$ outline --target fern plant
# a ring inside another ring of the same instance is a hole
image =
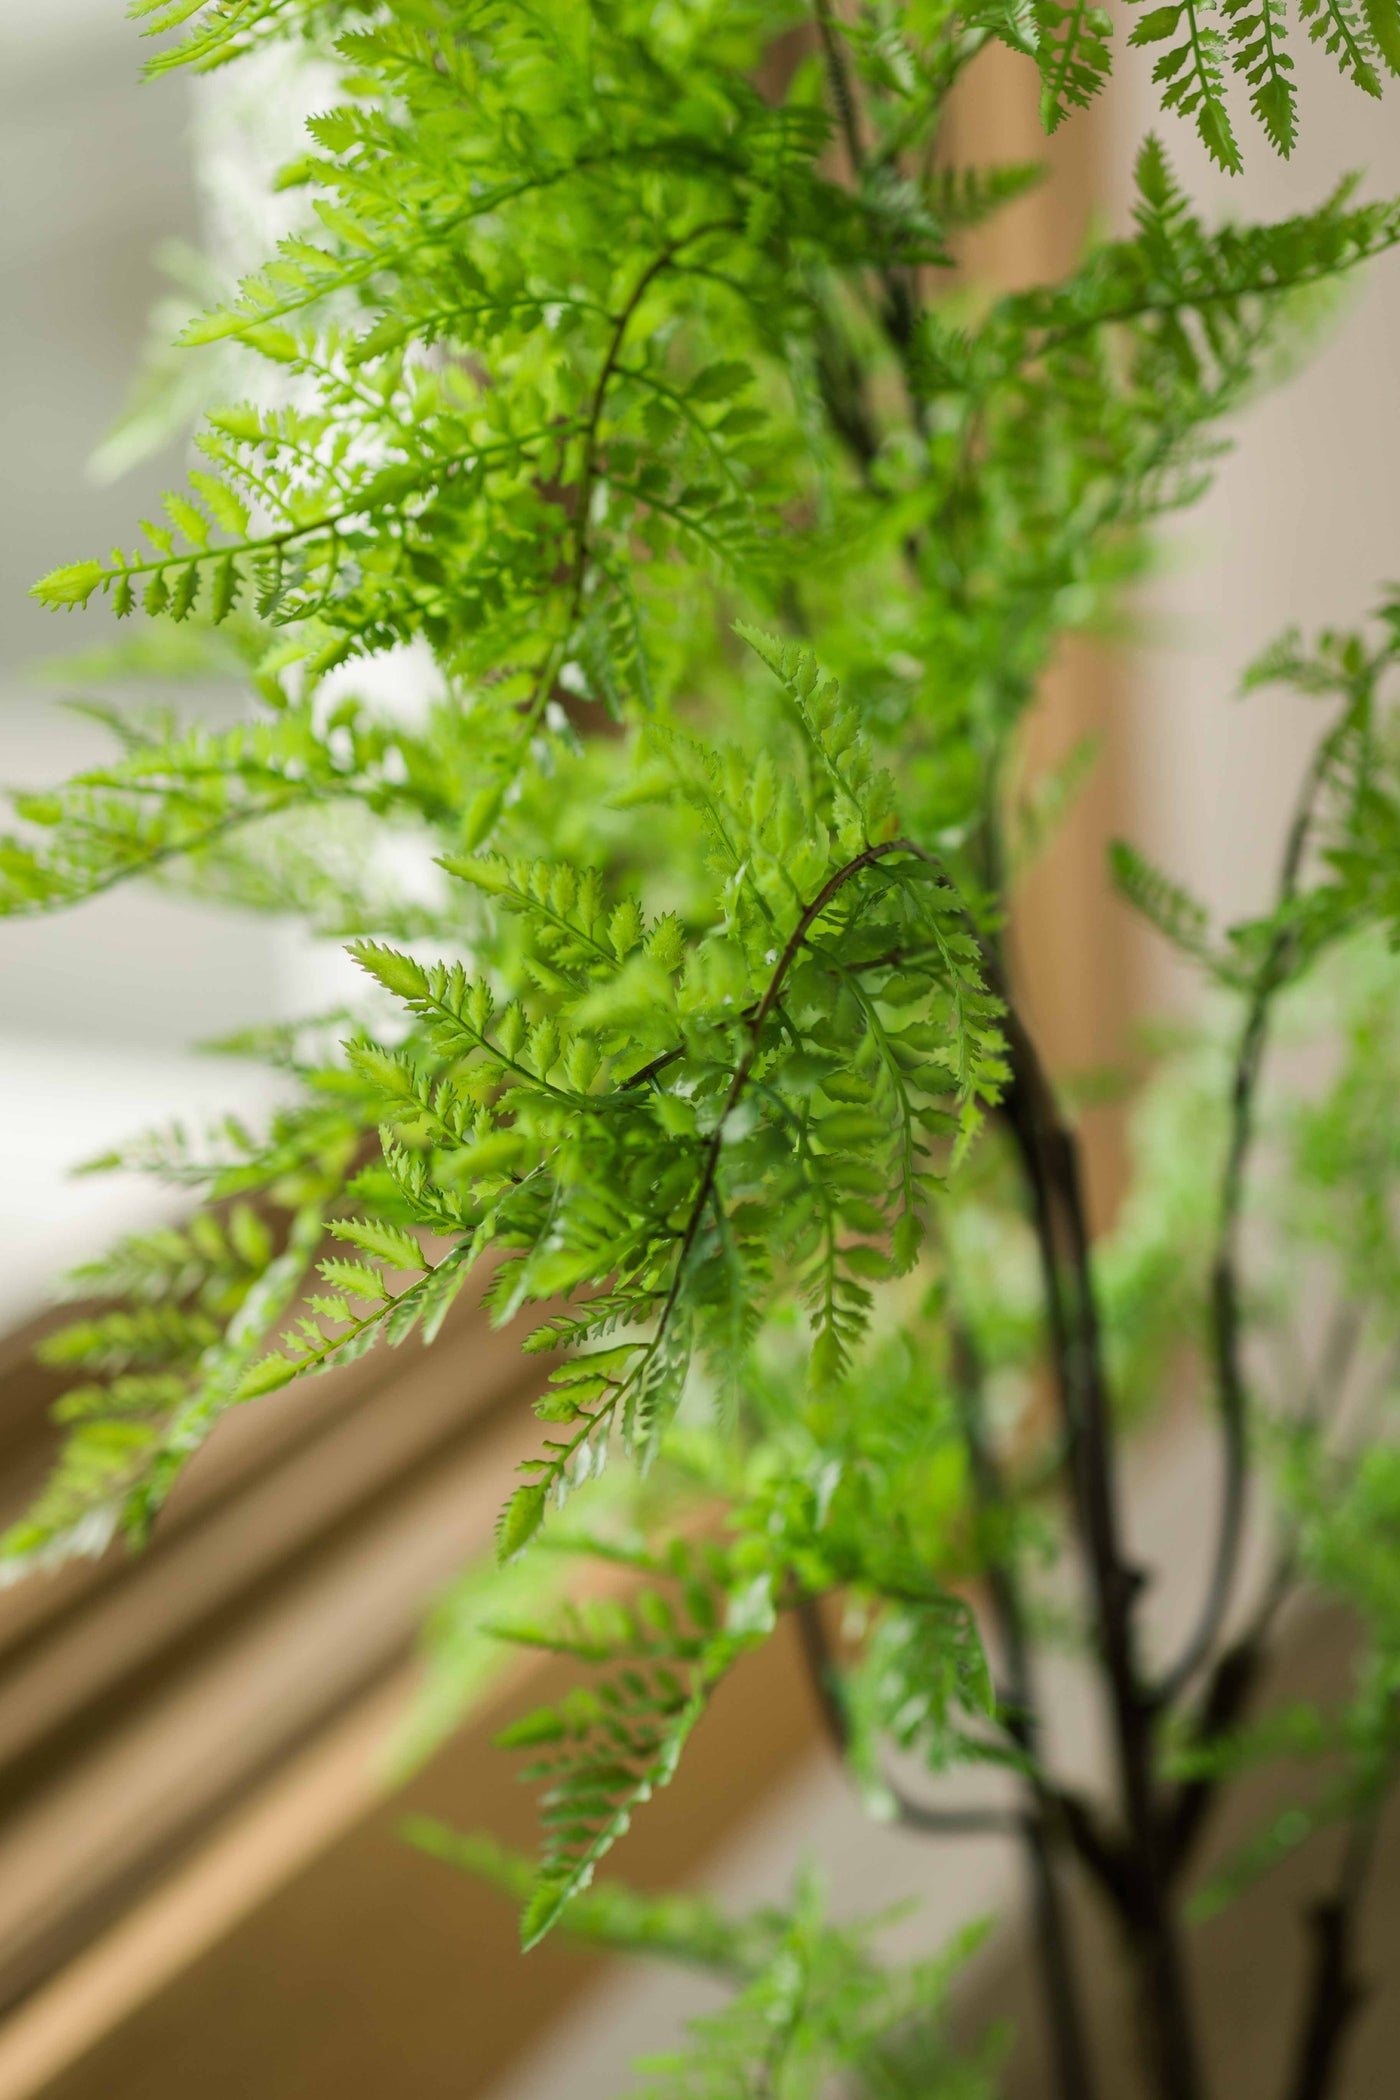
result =
[[[795,1617],[834,1739],[872,1813],[939,1839],[1003,1829],[1025,1847],[1044,1983],[1046,2091],[1085,2100],[1100,2078],[1062,1886],[1072,1860],[1116,1922],[1139,1988],[1144,2092],[1196,2100],[1209,2089],[1183,1947],[1197,1842],[1223,1784],[1273,1750],[1317,1759],[1309,1796],[1190,1899],[1208,1907],[1325,1823],[1349,1833],[1297,2030],[1296,2100],[1333,2093],[1351,2011],[1363,1870],[1400,1746],[1400,1462],[1384,1431],[1400,1279],[1393,1107],[1400,1082],[1400,598],[1354,629],[1278,641],[1245,677],[1312,695],[1320,728],[1267,912],[1220,930],[1177,879],[1121,846],[1115,882],[1214,988],[1208,1020],[1161,1055],[1141,1101],[1136,1184],[1114,1228],[1090,1244],[1075,1121],[1025,1026],[1004,934],[1018,856],[1011,765],[1050,653],[1114,599],[1159,518],[1203,492],[1230,425],[1327,284],[1400,243],[1400,200],[1360,201],[1354,181],[1282,223],[1206,225],[1154,135],[1138,154],[1135,230],[1094,244],[1063,280],[992,298],[949,276],[963,232],[1025,192],[1036,168],[949,164],[939,142],[950,96],[993,43],[1038,67],[1048,130],[1097,94],[1110,73],[1112,22],[1099,7],[922,0],[133,0],[157,72],[214,68],[271,45],[315,56],[338,85],[277,181],[300,200],[296,232],[182,340],[214,345],[248,392],[204,417],[187,483],[129,545],[46,576],[37,597],[150,623],[131,664],[239,669],[248,706],[232,728],[113,704],[109,762],[15,801],[0,860],[4,910],[44,914],[137,879],[305,922],[364,972],[354,1009],[243,1038],[286,1082],[268,1123],[144,1135],[119,1157],[191,1192],[185,1224],[124,1240],[79,1279],[98,1307],[45,1345],[74,1376],[57,1470],[3,1549],[12,1575],[146,1535],[183,1467],[228,1410],[378,1346],[431,1340],[468,1283],[540,1359],[540,1397],[499,1522],[499,1571],[473,1570],[437,1615],[421,1739],[453,1724],[493,1638],[572,1659],[577,1688],[505,1733],[543,1799],[538,1863],[438,1829],[420,1839],[520,1897],[526,1946],[551,1930],[706,1966],[735,1983],[734,2004],[647,2076],[652,2092],[799,2096],[844,2075],[875,2096],[991,2093],[997,2060],[956,2054],[942,2013],[950,1956],[896,1972],[804,1882],[789,1909],[731,1921],[692,1899],[642,1899],[594,1870],[677,1765],[726,1673]],[[1400,67],[1396,0],[1186,0],[1136,16],[1169,111],[1237,168],[1229,74],[1272,150],[1290,151],[1299,119],[1290,38],[1318,41],[1368,96]],[[1192,1632],[1175,1654],[1151,1649],[1125,1533],[1118,1451],[1124,1425],[1187,1380],[1220,1434],[1222,1499]],[[1360,1631],[1350,1697],[1303,1720],[1254,1710],[1279,1610],[1300,1584],[1344,1600]],[[1111,1723],[1113,1797],[1087,1796],[1044,1750],[1039,1661],[1051,1643],[1076,1645],[1101,1676]],[[1332,1037],[1328,1078],[1296,1098],[1267,1081],[1266,1052],[1284,1014]],[[915,1767],[994,1766],[1019,1798],[955,1812],[908,1791]],[[1278,1560],[1257,1596],[1240,1599],[1246,1506],[1267,1469]],[[359,667],[412,644],[413,706],[372,701]],[[1288,1324],[1303,1279],[1337,1304],[1319,1351]],[[566,1602],[562,1554],[612,1571],[595,1602]]]

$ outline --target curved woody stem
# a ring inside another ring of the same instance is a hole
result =
[[[1031,1760],[1032,1803],[1020,1817],[1035,1925],[1034,1937],[1055,2061],[1056,2085],[1062,2100],[1093,2100],[1095,2086],[1075,1964],[1072,1936],[1051,1846],[1052,1813],[1056,1805],[1039,1771],[1039,1729],[1027,1619],[1015,1566],[1008,1555],[996,1555],[988,1570],[988,1585],[1004,1653],[1008,1726],[1015,1741]],[[1005,1488],[986,1430],[981,1364],[971,1332],[956,1316],[951,1324],[952,1378],[976,1502],[985,1517],[1005,1508]]]
[[[1309,1920],[1313,1934],[1313,1966],[1287,2100],[1327,2100],[1340,2068],[1342,2046],[1369,1989],[1355,1966],[1355,1944],[1360,1910],[1373,1869],[1384,1797],[1379,1796],[1366,1802],[1350,1822],[1333,1890],[1313,1906]]]
[[[1229,1139],[1220,1190],[1210,1289],[1210,1327],[1223,1449],[1221,1506],[1212,1565],[1200,1612],[1182,1650],[1154,1689],[1161,1703],[1172,1701],[1211,1653],[1230,1605],[1243,1542],[1248,1492],[1248,1388],[1243,1356],[1240,1236],[1247,1175],[1255,1132],[1255,1106],[1274,1000],[1287,981],[1297,952],[1298,931],[1286,916],[1297,895],[1300,876],[1315,817],[1317,801],[1353,715],[1351,708],[1322,740],[1305,777],[1285,847],[1274,910],[1286,919],[1275,933],[1255,976],[1233,1066]]]
[[[851,1747],[851,1732],[840,1690],[840,1674],[831,1647],[818,1596],[808,1593],[793,1607],[807,1673],[816,1697],[824,1731],[842,1764],[847,1763]],[[1020,1820],[1014,1812],[994,1806],[942,1807],[917,1802],[886,1772],[881,1779],[894,1806],[896,1825],[930,1836],[1015,1835]]]
[[[1121,1916],[1140,1980],[1145,2059],[1160,2100],[1198,2100],[1204,2090],[1175,1912],[1163,1855],[1155,1776],[1155,1707],[1138,1661],[1134,1608],[1142,1577],[1124,1556],[1120,1537],[1111,1412],[1103,1364],[1077,1144],[1063,1120],[1030,1036],[1000,984],[1013,1078],[1003,1106],[1025,1173],[1040,1256],[1053,1374],[1068,1440],[1073,1504],[1089,1576],[1098,1649],[1109,1693],[1126,1835]]]

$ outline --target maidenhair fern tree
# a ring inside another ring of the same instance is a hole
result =
[[[1184,1887],[1217,1791],[1272,1749],[1317,1758],[1300,1798],[1206,1892],[1222,1897],[1322,1824],[1344,1825],[1342,1878],[1321,1909],[1290,2094],[1332,2094],[1356,1987],[1356,1903],[1400,1740],[1400,1454],[1380,1432],[1400,1296],[1395,1105],[1400,1091],[1400,598],[1355,629],[1280,640],[1246,674],[1312,696],[1319,729],[1266,913],[1221,931],[1175,879],[1119,848],[1116,883],[1215,988],[1209,1020],[1160,1059],[1143,1103],[1137,1182],[1113,1230],[1090,1244],[1075,1122],[1026,1029],[1004,931],[1028,839],[1012,784],[1023,725],[1059,638],[1103,611],[1159,517],[1202,493],[1235,409],[1277,364],[1316,288],[1400,243],[1400,201],[1362,201],[1350,179],[1308,213],[1272,225],[1204,224],[1155,135],[1138,153],[1134,231],[1093,245],[1062,281],[991,298],[949,271],[961,236],[1035,183],[1036,167],[953,164],[941,146],[948,100],[992,43],[1038,67],[1047,130],[1106,82],[1113,25],[1099,8],[1025,0],[134,0],[162,73],[298,46],[335,82],[278,182],[300,194],[296,233],[183,341],[217,345],[245,394],[205,416],[186,483],[128,545],[48,575],[38,598],[156,624],[136,659],[242,666],[248,704],[233,727],[111,707],[112,758],[51,791],[21,794],[0,858],[5,911],[44,914],[136,879],[304,922],[361,966],[354,1004],[243,1039],[285,1082],[266,1126],[148,1135],[120,1156],[192,1193],[185,1224],[123,1240],[81,1278],[99,1308],[47,1344],[74,1373],[57,1471],[5,1548],[15,1573],[147,1534],[182,1468],[228,1410],[377,1347],[431,1341],[466,1287],[537,1356],[540,1394],[502,1497],[498,1575],[475,1573],[443,1615],[433,1714],[448,1711],[465,1628],[576,1659],[578,1687],[506,1732],[544,1797],[538,1862],[438,1830],[424,1840],[520,1893],[526,1946],[562,1930],[715,1968],[736,1996],[652,2076],[654,2092],[801,2096],[844,2074],[874,2096],[990,2093],[994,2061],[955,2057],[940,2013],[947,1961],[885,1967],[867,1930],[825,1921],[817,1888],[745,1920],[592,1877],[635,1813],[674,1774],[724,1675],[795,1616],[832,1731],[872,1813],[940,1838],[1004,1827],[1025,1847],[1045,1990],[1044,2091],[1092,2100],[1100,2081],[1061,1884],[1072,1860],[1116,1923],[1138,1987],[1143,2093],[1198,2100],[1211,2088],[1183,1955]],[[1153,45],[1163,101],[1226,169],[1295,140],[1299,40],[1320,42],[1365,95],[1400,67],[1397,0],[1188,0],[1128,16],[1129,42]],[[1223,1485],[1192,1632],[1175,1653],[1147,1642],[1119,1486],[1123,1422],[1186,1385],[1219,1434]],[[1279,1606],[1301,1584],[1343,1599],[1359,1630],[1350,1692],[1334,1710],[1256,1710]],[[1102,1800],[1078,1791],[1043,1749],[1041,1659],[1051,1644],[1077,1646],[1105,1689],[1114,1776]],[[919,1764],[997,1766],[1016,1805],[940,1812],[908,1776]],[[1298,1097],[1264,1081],[1277,1017],[1327,1029],[1327,1078]],[[1277,1560],[1251,1595],[1240,1574],[1246,1509],[1267,1467]],[[415,689],[404,706],[366,698],[361,666],[398,649]],[[609,1565],[604,1601],[567,1602],[573,1555]],[[1303,1277],[1319,1316],[1300,1336],[1288,1323]]]

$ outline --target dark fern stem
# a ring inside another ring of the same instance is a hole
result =
[[[1161,2100],[1197,2100],[1204,2091],[1179,1925],[1165,1867],[1155,1777],[1155,1703],[1140,1668],[1134,1615],[1142,1577],[1123,1557],[1110,1402],[1104,1370],[1076,1138],[1064,1123],[1032,1041],[1008,1000],[1006,1026],[1013,1074],[1004,1109],[1023,1167],[1040,1258],[1053,1376],[1068,1444],[1072,1499],[1089,1579],[1098,1650],[1112,1716],[1124,1836],[1125,1898],[1119,1914],[1139,1982],[1145,2068]]]
[[[1220,1192],[1217,1233],[1210,1288],[1211,1345],[1215,1367],[1223,1456],[1221,1506],[1215,1549],[1200,1615],[1180,1654],[1158,1685],[1158,1698],[1172,1701],[1211,1654],[1230,1604],[1247,1518],[1249,1398],[1243,1359],[1240,1238],[1246,1179],[1255,1132],[1256,1104],[1274,1004],[1288,974],[1298,935],[1285,916],[1295,900],[1320,796],[1352,720],[1350,710],[1322,741],[1305,778],[1285,844],[1277,892],[1277,912],[1285,917],[1258,968],[1239,1039],[1231,1080],[1229,1138]]]
[[[994,1551],[988,1565],[987,1583],[1004,1658],[1006,1677],[1004,1704],[1007,1729],[1030,1763],[1030,1799],[1020,1819],[1034,1927],[1034,1943],[1055,2063],[1057,2093],[1066,2100],[1091,2100],[1096,2089],[1072,1932],[1051,1840],[1054,1803],[1040,1771],[1040,1734],[1029,1633],[1019,1579],[1010,1550]],[[1005,1489],[987,1431],[982,1371],[974,1339],[965,1322],[954,1316],[950,1329],[953,1383],[977,1506],[984,1518],[1002,1516],[1006,1506]]]
[[[1361,1909],[1373,1867],[1382,1803],[1377,1799],[1361,1805],[1348,1828],[1333,1891],[1313,1905],[1308,1921],[1312,1938],[1312,1968],[1296,2050],[1294,2071],[1286,2100],[1325,2100],[1336,2091],[1344,2044],[1370,1992],[1356,1965],[1356,1945]]]

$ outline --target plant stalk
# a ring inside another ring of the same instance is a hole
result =
[[[1020,1820],[1030,1890],[1034,1936],[1046,2016],[1055,2065],[1055,2086],[1061,2100],[1092,2100],[1096,2091],[1074,1953],[1073,1938],[1048,1834],[1044,1789],[1032,1778],[1035,1799]],[[1003,1651],[1006,1680],[1007,1725],[1013,1738],[1029,1757],[1033,1774],[1039,1771],[1039,1727],[1030,1643],[1023,1600],[1013,1561],[999,1553],[989,1560],[988,1583]],[[952,1378],[977,1506],[984,1516],[998,1514],[1006,1505],[1005,1487],[986,1432],[983,1380],[975,1342],[964,1322],[952,1320]]]
[[[1032,1041],[1008,1000],[1006,1023],[1013,1078],[1004,1107],[1026,1173],[1041,1263],[1054,1378],[1068,1437],[1074,1509],[1090,1580],[1097,1646],[1108,1692],[1125,1831],[1125,1901],[1120,1914],[1138,1981],[1145,2068],[1159,2100],[1201,2100],[1205,2092],[1174,1905],[1166,1873],[1154,1776],[1156,1706],[1139,1670],[1134,1619],[1141,1574],[1126,1562],[1121,1546],[1110,1409],[1103,1367],[1077,1146],[1062,1119]]]
[[[1355,1967],[1355,1945],[1359,1916],[1374,1859],[1381,1804],[1374,1800],[1358,1811],[1349,1828],[1335,1887],[1329,1895],[1314,1905],[1308,1917],[1313,1936],[1313,1967],[1287,2100],[1327,2100],[1340,2069],[1342,2046],[1369,1991]]]

